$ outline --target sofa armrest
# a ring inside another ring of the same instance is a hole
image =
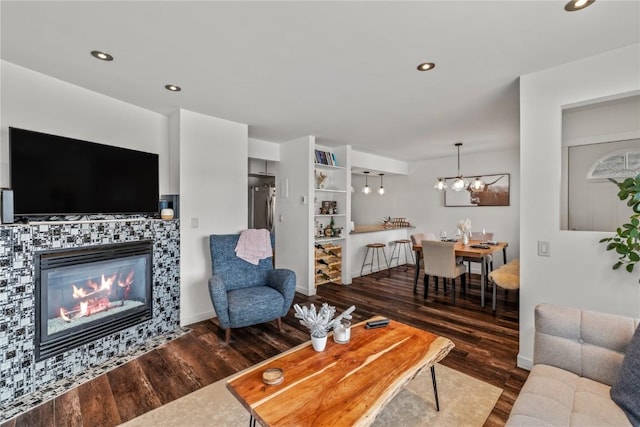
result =
[[[548,304],[539,304],[535,310],[535,319],[534,364],[544,364],[560,368],[605,384],[611,385],[616,381],[627,346],[639,321],[633,318]]]
[[[209,280],[208,285],[209,291],[216,315],[222,327],[226,329],[230,327],[230,322],[228,308],[227,290],[221,277],[214,274]]]
[[[295,294],[296,280],[295,272],[288,269],[273,269],[269,271],[267,278],[267,286],[274,288],[284,296],[284,304],[282,310],[281,316],[285,316],[291,306]]]

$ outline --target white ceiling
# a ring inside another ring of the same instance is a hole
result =
[[[519,143],[519,112],[518,77],[598,53],[640,42],[640,1],[597,0],[591,7],[578,12],[564,12],[564,1],[460,1],[320,2],[108,1],[1,1],[1,57],[5,60],[165,115],[180,108],[248,124],[250,137],[278,143],[313,134],[319,144],[332,145],[351,144],[354,148],[406,161],[455,155],[455,141],[464,141],[462,153],[516,147]],[[90,50],[102,50],[116,57],[112,63],[100,62],[89,55]],[[424,61],[436,62],[435,70],[419,73],[415,66]],[[168,83],[180,84],[184,91],[174,94],[162,88]]]

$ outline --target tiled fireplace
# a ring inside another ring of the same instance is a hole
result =
[[[151,339],[178,329],[180,300],[179,287],[179,221],[143,220],[75,223],[58,223],[0,226],[0,408],[57,381],[80,374],[88,369]]]

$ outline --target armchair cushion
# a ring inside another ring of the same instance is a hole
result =
[[[228,300],[228,309],[230,324],[234,327],[243,327],[272,320],[282,316],[282,310],[284,303],[284,297],[280,292],[268,286],[254,286],[256,287],[234,289],[228,292],[227,296]]]

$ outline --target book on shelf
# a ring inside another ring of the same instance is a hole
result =
[[[335,154],[330,152],[316,149],[315,152],[315,163],[320,164],[332,166],[338,166],[337,158]]]

